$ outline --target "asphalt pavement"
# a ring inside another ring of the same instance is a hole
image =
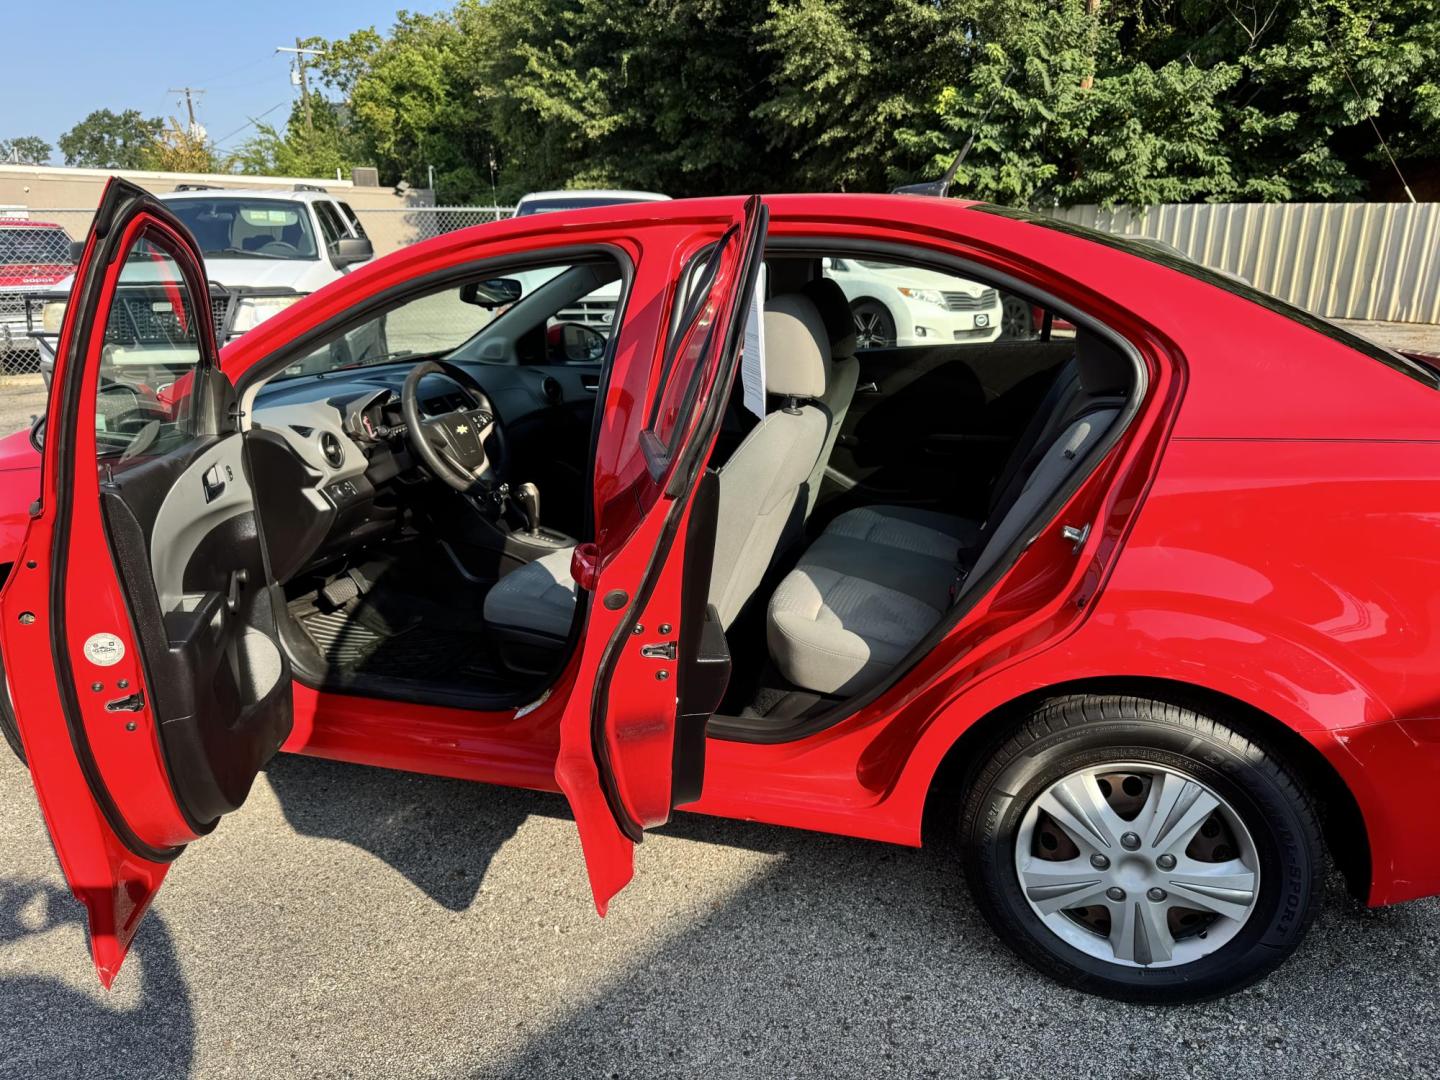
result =
[[[245,808],[181,857],[148,917],[113,991],[101,992],[87,958],[82,922],[50,852],[25,770],[5,754],[0,776],[0,1006],[0,1077],[1087,1077],[1403,1078],[1440,1076],[1440,900],[1367,912],[1333,886],[1325,912],[1298,955],[1266,982],[1221,1002],[1186,1008],[1139,1007],[1077,995],[1029,971],[996,940],[971,904],[951,855],[684,815],[638,851],[636,880],[601,921],[592,908],[573,825],[562,798],[287,756],[271,764]]]

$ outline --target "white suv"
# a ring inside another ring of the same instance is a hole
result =
[[[211,306],[218,341],[223,345],[298,300],[373,258],[373,247],[354,211],[346,204],[319,186],[296,184],[294,190],[236,189],[187,184],[159,197],[189,230],[202,250],[212,287]],[[58,283],[53,293],[32,298],[31,324],[41,348],[41,372],[48,378],[53,367],[54,349],[74,275]],[[39,302],[38,329],[32,308]]]
[[[882,261],[846,257],[824,260],[824,275],[839,283],[849,302],[856,328],[858,348],[992,342],[1002,333],[1003,302],[996,288],[936,271]]]

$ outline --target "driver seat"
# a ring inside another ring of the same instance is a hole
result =
[[[719,520],[709,597],[726,629],[758,588],[777,551],[798,538],[808,502],[808,482],[825,442],[829,418],[815,402],[825,396],[830,345],[825,324],[813,300],[792,292],[766,301],[764,319],[767,393],[777,402],[718,471]],[[573,548],[567,546],[523,566],[500,579],[486,596],[483,615],[507,665],[529,673],[548,671],[569,636],[577,594],[569,569]]]

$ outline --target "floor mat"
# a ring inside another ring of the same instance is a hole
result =
[[[386,617],[363,598],[335,611],[321,611],[310,601],[292,605],[292,613],[325,659],[332,672],[344,676],[360,675],[451,682],[483,682],[489,686],[508,676],[489,662],[482,633],[459,630],[453,618],[438,620],[442,625],[433,625],[421,615],[407,621],[411,625],[397,625],[394,617]]]

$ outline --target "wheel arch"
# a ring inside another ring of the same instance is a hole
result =
[[[1323,753],[1289,725],[1254,705],[1216,690],[1166,678],[1139,676],[1080,679],[1048,686],[1022,695],[993,708],[964,730],[946,751],[932,777],[926,793],[922,822],[922,845],[931,846],[945,842],[978,768],[993,747],[1010,736],[1016,726],[1043,701],[1074,695],[1121,695],[1143,698],[1187,708],[1222,721],[1268,748],[1295,770],[1319,810],[1325,842],[1351,893],[1363,901],[1369,890],[1372,877],[1371,845],[1365,817],[1351,788]]]

